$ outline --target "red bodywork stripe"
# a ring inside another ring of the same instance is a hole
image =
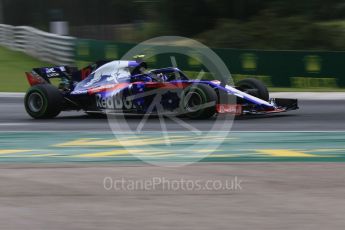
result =
[[[191,84],[189,83],[184,83],[186,82],[180,83],[181,82],[171,83],[170,83],[150,82],[145,82],[144,84],[146,88],[153,88],[172,89],[185,88],[189,86]],[[101,86],[94,88],[88,90],[88,94],[93,94],[101,92],[105,92],[110,91],[122,89],[129,86],[131,84],[129,83],[121,83],[117,84],[110,84]],[[132,84],[140,84],[143,82],[136,82]]]
[[[128,83],[120,83],[118,84],[112,84],[104,85],[99,87],[93,88],[88,90],[88,94],[93,94],[101,92],[105,92],[110,91],[117,90],[125,88],[130,84]]]

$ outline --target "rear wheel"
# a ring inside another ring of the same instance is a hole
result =
[[[36,85],[30,88],[27,92],[24,100],[25,108],[28,114],[32,117],[36,119],[40,119],[51,118],[56,117],[61,111],[62,104],[64,99],[60,91],[55,87],[49,84],[39,84],[41,85]]]
[[[207,85],[201,84],[194,84],[184,89],[181,100],[181,105],[183,112],[188,117],[194,119],[206,119],[211,117],[215,114],[216,110],[217,95],[213,88]]]
[[[237,87],[237,88],[244,92],[259,98],[263,100],[268,101],[269,99],[269,93],[267,87],[260,81],[256,79],[250,78],[239,81],[236,85]]]

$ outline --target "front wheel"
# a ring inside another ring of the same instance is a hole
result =
[[[216,109],[217,95],[213,88],[208,85],[200,84],[193,84],[185,89],[182,94],[181,103],[180,107],[181,107],[184,114],[188,117],[194,119],[206,119],[212,117],[216,113]]]
[[[41,85],[36,85],[30,88],[27,92],[24,100],[25,108],[28,114],[32,117],[36,119],[40,119],[51,118],[56,117],[61,111],[62,104],[64,99],[60,91],[55,87],[49,84],[39,84]]]
[[[240,81],[236,84],[237,88],[244,92],[259,98],[263,100],[268,101],[269,99],[269,93],[267,87],[260,81],[256,79],[251,78],[247,78],[249,79],[245,79]]]

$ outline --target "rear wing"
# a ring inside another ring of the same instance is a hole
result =
[[[26,72],[26,76],[28,81],[31,86],[39,84],[44,84],[46,83],[51,84],[51,79],[58,78],[59,78],[64,81],[70,82],[71,80],[70,73],[73,71],[77,71],[77,68],[73,67],[63,66],[56,66],[52,67],[45,67],[35,68],[30,72]]]
[[[91,64],[79,70],[77,67],[67,66],[42,67],[37,68],[33,68],[31,72],[26,72],[26,76],[30,85],[33,86],[33,85],[42,84],[46,83],[51,84],[51,79],[58,78],[64,81],[67,81],[71,83],[75,82],[79,82],[83,80],[91,74],[95,70],[101,66],[109,62],[110,61],[102,60]]]

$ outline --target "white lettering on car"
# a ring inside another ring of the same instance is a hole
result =
[[[98,108],[107,109],[121,109],[124,107],[127,109],[131,109],[133,108],[133,104],[132,101],[122,98],[121,94],[117,94],[112,96],[107,97],[103,97],[101,94],[97,94],[95,95],[96,99],[96,105]]]
[[[132,109],[133,108],[133,104],[132,101],[127,99],[128,98],[123,98],[123,103],[125,108],[128,109]]]

